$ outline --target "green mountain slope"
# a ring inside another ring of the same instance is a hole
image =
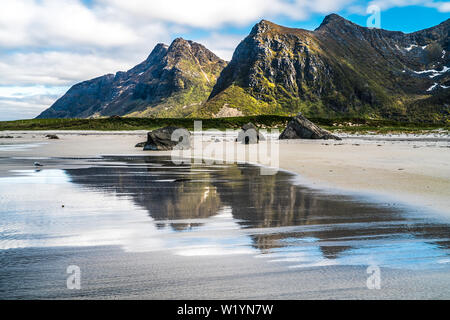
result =
[[[61,98],[37,118],[81,118],[117,115],[126,115],[140,117],[154,116],[165,117],[177,117],[189,115],[198,108],[206,101],[222,70],[226,66],[226,62],[198,43],[178,38],[169,46],[158,44],[146,60],[127,72],[119,72],[114,75],[110,74],[75,85]]]
[[[200,110],[194,112],[192,116],[215,117],[226,109],[228,113],[245,115],[266,114],[292,115],[300,111],[307,116],[318,117],[360,117],[442,121],[448,118],[450,112],[448,96],[450,89],[449,55],[450,48],[449,31],[450,19],[432,28],[408,34],[380,29],[370,29],[359,26],[337,15],[333,14],[326,17],[320,27],[314,31],[283,27],[264,20],[257,24],[237,48],[230,63],[223,71],[208,100]]]

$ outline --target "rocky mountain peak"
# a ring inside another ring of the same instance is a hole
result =
[[[119,72],[83,82],[72,87],[67,93],[41,114],[39,118],[92,117],[132,114],[134,116],[146,116],[155,115],[172,116],[187,115],[200,105],[208,96],[221,72],[226,65],[226,61],[222,60],[201,44],[181,38],[177,38],[168,46],[162,43],[157,44],[146,60],[126,72]]]
[[[338,15],[338,14],[333,13],[328,15],[323,19],[321,25],[315,30],[318,31],[324,30],[328,29],[347,28],[356,28],[361,27],[356,24]]]
[[[151,52],[146,61],[149,61],[155,58],[159,58],[163,56],[167,53],[169,46],[163,43],[158,43]]]
[[[263,19],[253,27],[250,33],[250,35],[253,35],[262,34],[273,28],[277,26],[275,23]]]
[[[169,46],[166,44],[162,43],[158,43],[154,48],[151,53],[150,56],[153,53],[162,52],[166,52],[168,50]]]
[[[214,63],[220,63],[225,65],[225,61],[221,59],[212,52],[202,45],[196,42],[190,40],[186,40],[182,38],[176,38],[169,47],[167,51],[168,59],[173,59],[177,61],[181,59],[187,60],[191,60],[195,63],[203,64]]]
[[[450,46],[447,20],[437,26],[410,34],[401,32],[367,28],[351,22],[336,14],[329,14],[315,31],[285,27],[263,20],[254,26],[249,36],[243,40],[235,50],[232,60],[222,72],[205,105],[197,115],[203,116],[218,115],[225,108],[247,115],[254,114],[292,114],[299,111],[313,117],[364,116],[404,119],[426,119],[431,116],[442,121],[449,114],[447,100],[450,93]]]
[[[270,114],[292,115],[300,111],[307,116],[322,117],[352,116],[423,120],[430,118],[443,121],[450,113],[448,105],[450,90],[450,62],[449,19],[434,27],[408,34],[380,29],[371,29],[357,25],[336,14],[332,14],[325,17],[321,25],[314,31],[281,26],[263,19],[254,26],[251,32],[237,47],[229,64],[199,43],[179,38],[175,39],[170,45],[158,44],[146,60],[127,72],[119,72],[83,82],[74,86],[50,108],[41,114],[39,118],[90,117],[117,115],[173,117],[188,116],[208,116]]]
[[[349,20],[347,20],[341,16],[337,14],[333,13],[330,14],[324,17],[323,21],[322,21],[321,25],[324,25],[332,23],[346,22]]]
[[[169,47],[168,50],[171,51],[182,49],[190,48],[190,44],[193,43],[180,37],[173,40],[173,41]]]

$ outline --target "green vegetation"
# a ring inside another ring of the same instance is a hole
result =
[[[37,119],[10,121],[0,122],[0,131],[11,130],[100,130],[104,131],[135,130],[151,130],[166,126],[178,126],[193,129],[194,125],[194,118],[142,118],[120,117],[111,117],[107,118],[85,119]],[[289,117],[273,116],[255,116],[209,119],[201,119],[203,129],[216,129],[239,128],[245,123],[252,122],[259,126],[270,127],[284,127],[290,119]]]
[[[362,28],[338,16],[325,19],[320,29],[312,32],[299,29],[286,28],[264,20],[258,24],[251,34],[241,42],[233,57],[233,59],[223,71],[209,99],[193,116],[213,117],[225,106],[236,109],[243,115],[270,114],[284,116],[291,116],[301,111],[306,117],[316,117],[333,119],[342,117],[372,119],[387,119],[398,122],[437,123],[446,124],[450,116],[449,98],[450,90],[445,89],[449,84],[448,74],[443,73],[441,77],[433,80],[427,76],[415,74],[413,70],[427,70],[447,65],[446,56],[441,54],[445,47],[447,30],[438,27],[418,32],[428,44],[422,55],[414,53],[406,54],[400,50],[399,41],[403,36],[397,33],[385,31],[381,34],[376,34],[371,30]],[[432,91],[428,90],[435,81],[441,85]]]
[[[276,108],[263,101],[257,99],[246,93],[244,89],[236,85],[232,85],[217,96],[207,102],[207,107],[201,107],[198,111],[193,113],[191,117],[209,118],[213,114],[217,114],[223,106],[237,109],[245,114],[278,114]]]
[[[386,120],[373,119],[355,118],[325,119],[321,118],[308,118],[313,122],[325,129],[335,132],[358,133],[375,133],[379,134],[398,133],[426,133],[431,131],[442,130],[448,133],[450,130],[450,123],[417,122]]]
[[[109,118],[85,119],[37,119],[10,121],[0,122],[0,131],[13,130],[88,130],[111,131],[136,130],[151,130],[166,126],[177,126],[186,128],[192,130],[194,125],[194,118],[140,118],[118,117],[111,117]],[[422,123],[402,122],[390,120],[371,120],[359,118],[326,119],[322,118],[310,118],[310,120],[328,130],[334,131],[368,133],[366,132],[383,133],[392,133],[396,132],[417,133],[440,129],[450,131],[450,123]],[[252,116],[206,119],[201,119],[203,129],[217,129],[221,130],[230,129],[236,129],[249,122],[253,123],[260,128],[276,128],[283,130],[291,118],[286,116],[266,115]]]

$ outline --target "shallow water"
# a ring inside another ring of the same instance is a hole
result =
[[[364,267],[369,265],[402,270],[448,270],[450,263],[450,223],[431,217],[428,212],[389,203],[370,203],[354,196],[330,194],[295,185],[291,173],[281,172],[271,176],[260,175],[260,168],[246,164],[214,165],[173,164],[168,157],[105,157],[89,159],[50,158],[39,161],[46,165],[40,170],[31,169],[32,158],[0,158],[0,166],[14,167],[9,176],[0,178],[0,298],[46,297],[55,298],[60,297],[65,275],[63,267],[70,264],[82,265],[89,262],[89,277],[94,280],[105,276],[104,265],[112,263],[108,282],[100,281],[88,297],[121,297],[120,288],[113,281],[128,282],[145,269],[157,278],[162,276],[157,272],[166,265],[162,260],[172,255],[181,266],[176,275],[178,283],[184,281],[182,263],[210,256],[208,267],[215,270],[220,277],[224,263],[221,259],[228,256],[236,262],[254,259],[257,267],[273,263],[272,270],[293,270],[331,266]],[[132,263],[127,259],[137,253],[140,260]]]

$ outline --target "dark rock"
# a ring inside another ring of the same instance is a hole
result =
[[[190,149],[190,132],[186,129],[177,127],[169,126],[167,127],[161,128],[148,133],[147,141],[144,147],[144,150],[161,151],[167,150],[182,149]]]
[[[134,146],[137,148],[143,148],[146,144],[146,142],[141,142],[139,143],[138,143]]]
[[[292,119],[288,124],[285,130],[280,135],[279,139],[328,139],[343,140],[328,131],[319,127],[307,119],[300,113]]]
[[[46,138],[51,139],[58,139],[60,138],[56,135],[52,134],[49,134],[45,136]]]
[[[244,144],[252,144],[259,143],[259,141],[264,141],[266,140],[264,136],[260,133],[258,129],[255,125],[251,123],[246,123],[248,124],[243,125],[240,132],[239,133],[236,142],[240,142]]]

